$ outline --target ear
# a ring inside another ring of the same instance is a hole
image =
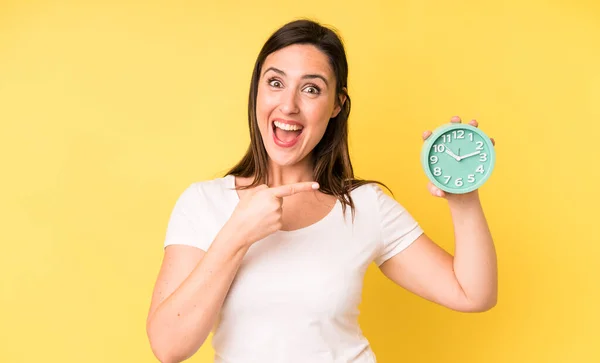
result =
[[[346,96],[344,94],[340,94],[339,97],[339,103],[336,104],[332,113],[331,118],[332,118],[336,117],[339,113],[346,100]],[[347,89],[348,88],[344,87],[344,90],[347,94]]]

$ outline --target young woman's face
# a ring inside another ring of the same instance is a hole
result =
[[[260,75],[257,96],[256,113],[258,125],[266,150],[272,162],[281,166],[292,165],[304,159],[320,141],[327,127],[330,118],[335,117],[341,109],[336,102],[336,84],[335,77],[326,56],[313,45],[292,45],[271,54],[265,59]]]

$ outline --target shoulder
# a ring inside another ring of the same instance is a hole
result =
[[[352,198],[355,204],[357,211],[363,211],[363,213],[370,213],[374,218],[383,219],[392,215],[398,216],[397,215],[407,212],[405,208],[393,195],[386,187],[371,181],[370,183],[364,184],[354,189],[351,193]]]
[[[378,251],[374,258],[375,263],[379,266],[388,259],[402,251],[418,238],[423,232],[423,230],[417,221],[402,204],[398,202],[386,188],[376,183],[368,183],[356,189],[357,201],[362,204],[357,204],[357,211],[362,214],[369,223],[369,231],[373,231],[379,246]]]
[[[222,177],[190,183],[180,194],[176,201],[171,213],[167,228],[166,237],[164,245],[181,244],[198,247],[205,251],[207,250],[227,215],[230,211],[234,201],[228,189],[228,185],[231,181],[231,177]]]
[[[200,191],[212,191],[227,190],[229,186],[233,186],[233,183],[235,183],[233,175],[227,175],[227,176],[208,179],[198,181],[191,183],[190,187],[194,188]]]
[[[384,187],[374,182],[370,182],[359,186],[355,188],[351,193],[352,198],[357,202],[365,203],[373,205],[378,205],[381,201],[386,199],[387,195],[384,191]]]
[[[176,208],[183,209],[188,213],[195,212],[200,212],[209,206],[222,203],[225,201],[229,201],[231,197],[232,188],[234,181],[231,176],[228,176],[190,182],[179,194],[176,201]]]

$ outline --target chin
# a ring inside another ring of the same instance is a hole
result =
[[[266,150],[270,161],[274,164],[278,166],[291,166],[297,164],[303,159],[293,152],[289,152],[276,150],[270,150],[272,151]]]

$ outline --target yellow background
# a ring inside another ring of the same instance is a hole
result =
[[[481,129],[497,140],[496,172],[480,192],[497,247],[500,273],[499,304],[485,314],[462,314],[434,305],[394,286],[373,267],[368,272],[360,321],[380,362],[426,363],[600,362],[599,235],[598,187],[600,163],[600,5],[594,1],[370,1],[292,2],[258,1],[5,1],[0,1],[0,162],[2,173],[0,188],[2,251],[0,255],[0,361],[8,363],[35,362],[153,362],[144,327],[152,287],[161,260],[163,237],[171,208],[179,195],[190,182],[218,176],[241,157],[248,143],[246,121],[248,84],[256,55],[270,33],[289,20],[307,16],[339,29],[347,47],[353,108],[350,120],[352,157],[357,175],[387,182],[398,198],[445,249],[453,250],[451,221],[445,201],[430,197],[419,161],[422,131],[446,123],[454,114],[479,120]],[[209,363],[212,351],[206,344],[191,361]]]

